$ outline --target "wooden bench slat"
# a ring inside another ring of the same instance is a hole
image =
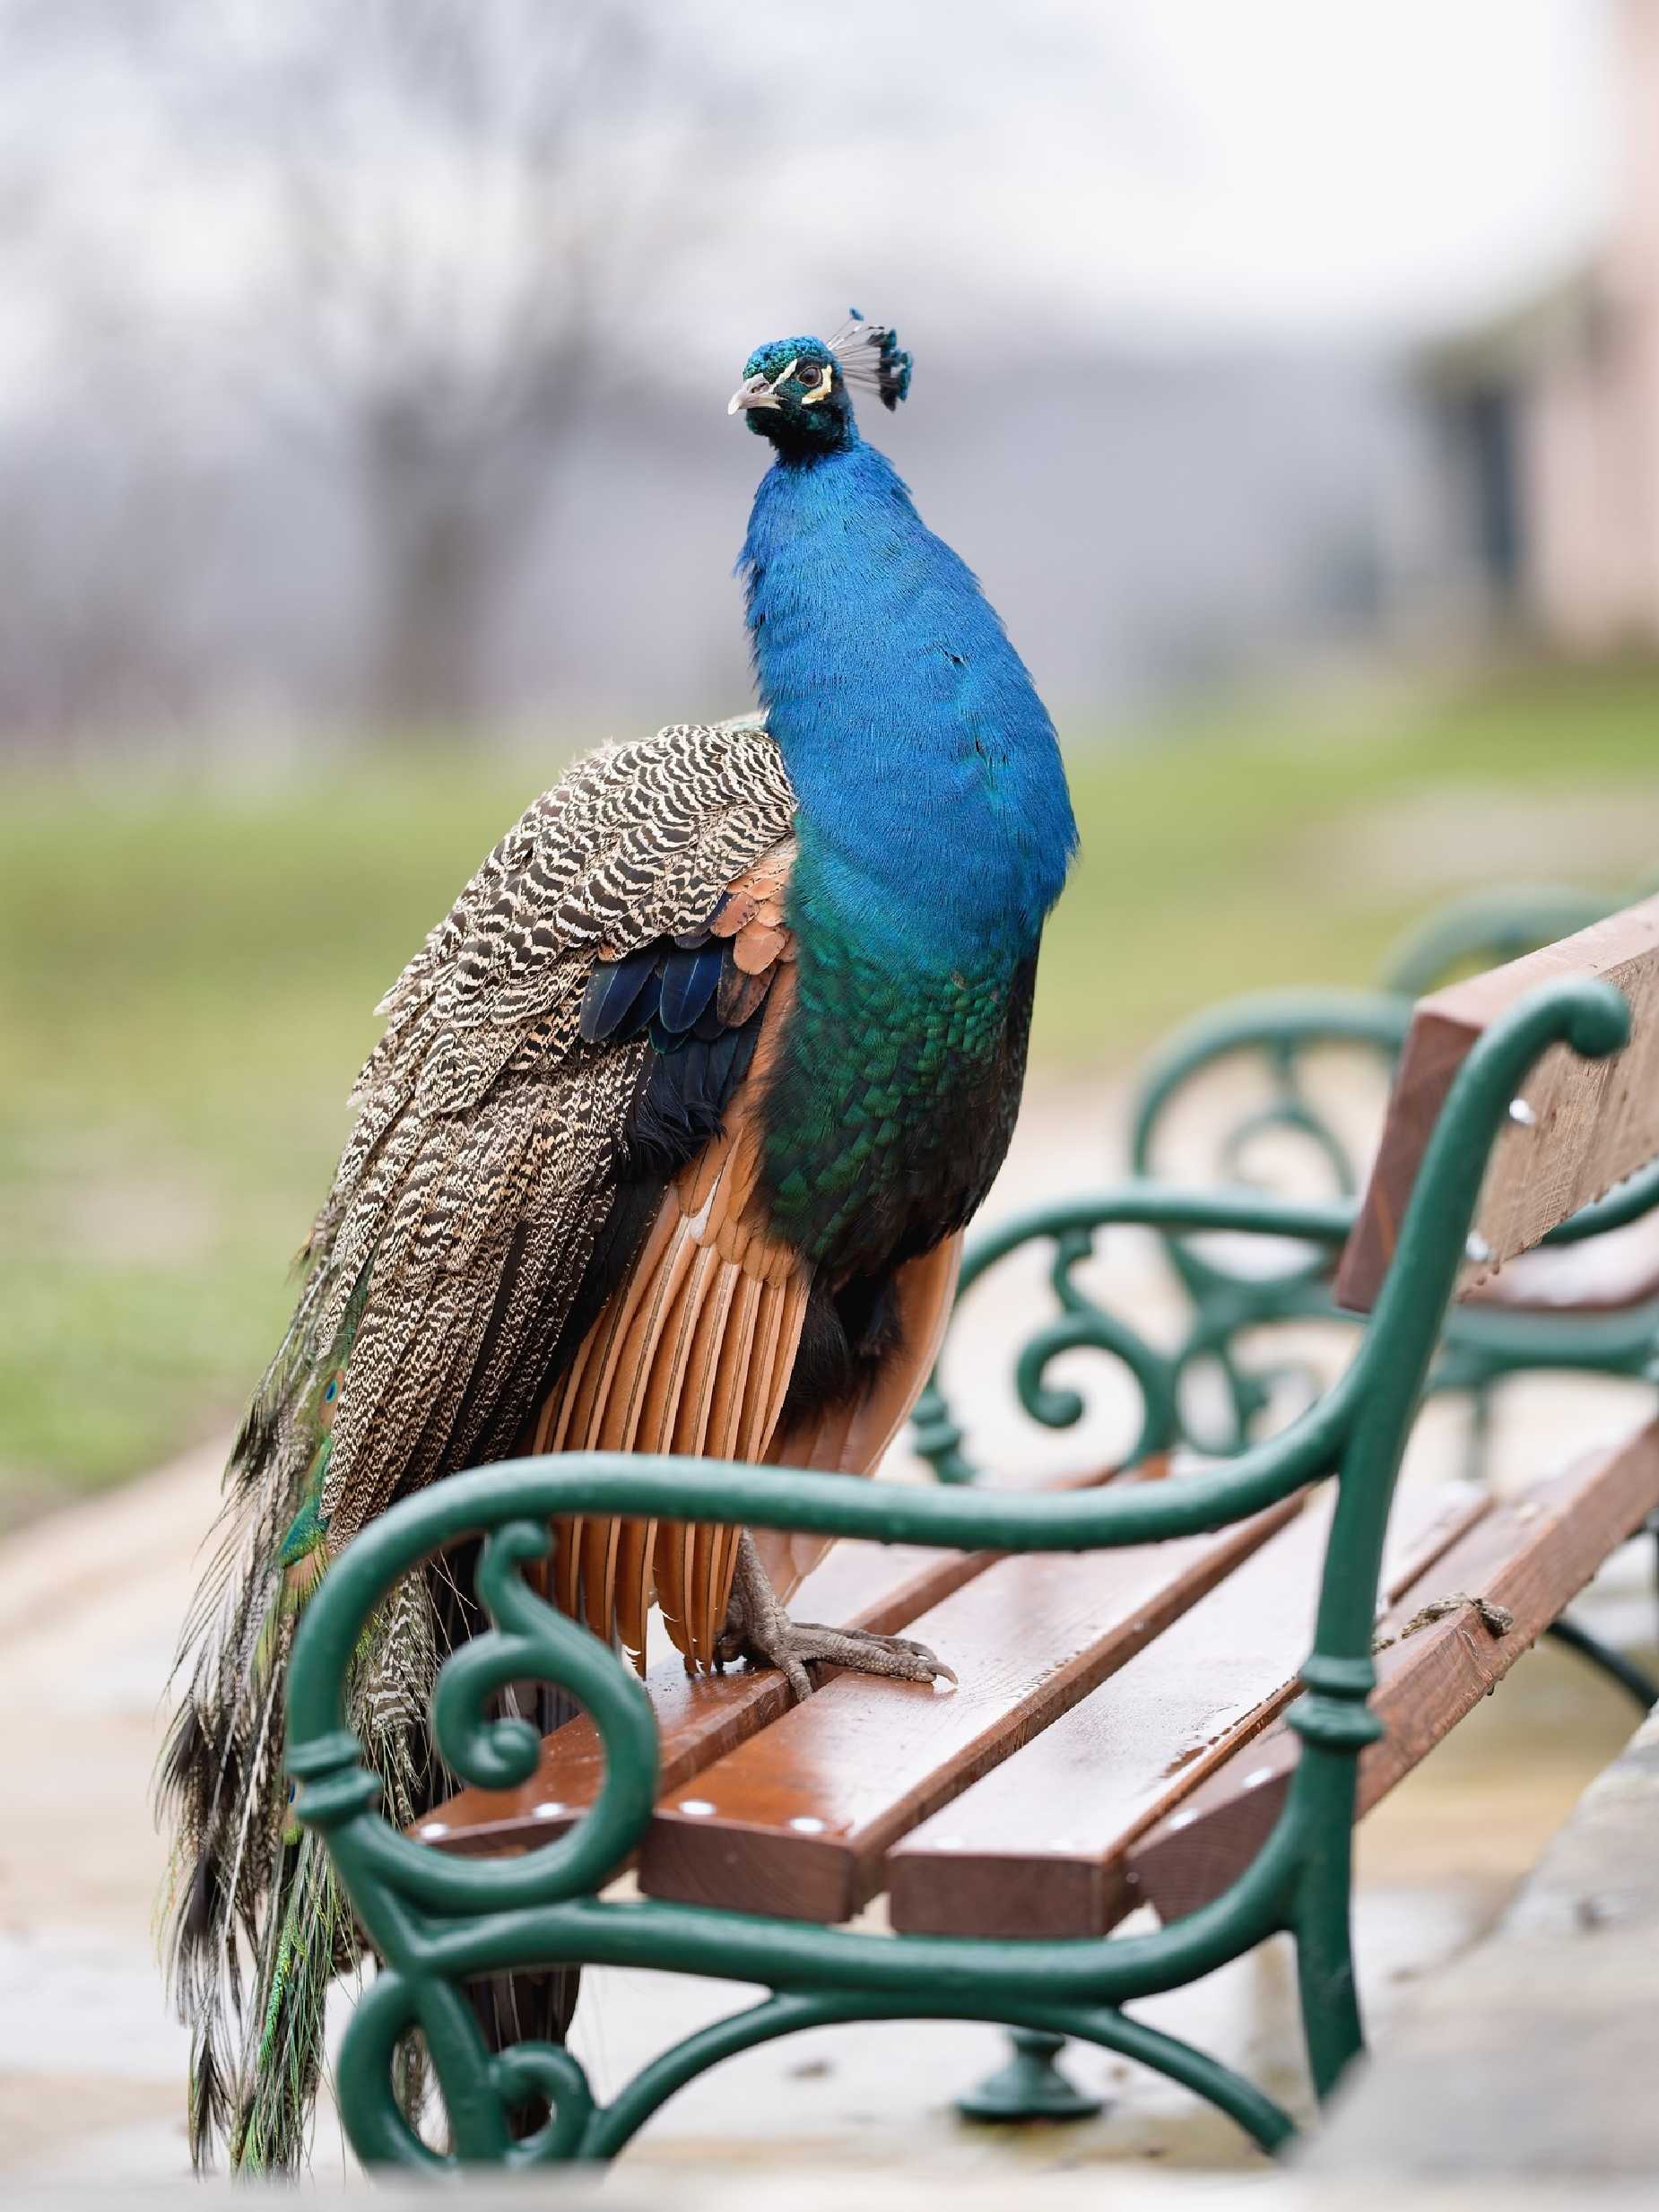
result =
[[[1554,1315],[1622,1314],[1659,1301],[1659,1210],[1620,1227],[1575,1244],[1535,1249],[1522,1255],[1512,1265],[1481,1283],[1472,1295],[1472,1304],[1515,1312]]]
[[[584,1713],[545,1738],[535,1773],[515,1791],[466,1788],[436,1808],[415,1831],[422,1839],[459,1853],[489,1855],[549,1842],[568,1830],[597,1799],[606,1760],[598,1731]],[[795,1604],[800,1617],[895,1635],[985,1571],[999,1555],[847,1540],[839,1541],[803,1585]],[[669,1792],[790,1709],[788,1686],[775,1671],[743,1670],[691,1677],[677,1654],[651,1668],[646,1679],[661,1738],[660,1792]],[[1058,1490],[1097,1486],[1115,1470],[1095,1470],[1043,1485]],[[814,1669],[821,1684],[833,1678],[834,1670]]]
[[[1334,1499],[1328,1491],[1090,1697],[916,1831],[888,1854],[887,1873],[893,1926],[907,1932],[1029,1938],[1103,1934],[1134,1904],[1126,1868],[1132,1840],[1282,1709],[1295,1694],[1297,1670],[1310,1644],[1319,1573]],[[1490,1507],[1490,1495],[1470,1484],[1411,1486],[1402,1493],[1391,1526],[1385,1590],[1407,1586]]]
[[[486,1854],[551,1840],[569,1829],[595,1800],[604,1779],[605,1756],[598,1730],[584,1713],[544,1738],[538,1766],[525,1783],[510,1791],[465,1788],[437,1809],[418,1833],[454,1852]],[[852,1540],[840,1543],[802,1587],[803,1618],[821,1618],[892,1635],[986,1568],[993,1557],[916,1547],[887,1547]],[[790,1696],[781,1674],[761,1670],[690,1675],[677,1654],[651,1668],[646,1680],[659,1729],[662,1790],[673,1790],[789,1709]],[[439,1838],[432,1831],[439,1822],[447,1832]]]
[[[960,1670],[961,1684],[952,1692],[847,1673],[660,1804],[640,1854],[640,1887],[648,1895],[826,1922],[847,1919],[881,1887],[882,1856],[898,1837],[1072,1706],[1213,1586],[1298,1509],[1292,1499],[1245,1524],[1177,1542],[1075,1555],[1026,1556],[1004,1560],[912,1624],[913,1631]]]
[[[1370,1311],[1386,1274],[1424,1153],[1455,1075],[1476,1040],[1501,1014],[1540,985],[1569,976],[1592,976],[1615,985],[1630,1002],[1633,1021],[1631,1044],[1611,1061],[1585,1062],[1563,1045],[1553,1050],[1530,1072],[1524,1089],[1530,1119],[1504,1128],[1498,1138],[1477,1216],[1477,1230],[1491,1257],[1465,1271],[1464,1293],[1494,1269],[1538,1244],[1550,1230],[1659,1155],[1659,896],[1594,924],[1578,934],[1422,999],[1414,1012],[1360,1214],[1342,1255],[1336,1283],[1337,1302],[1354,1311]]]
[[[1503,1501],[1409,1589],[1379,1623],[1378,1683],[1372,1706],[1387,1731],[1359,1759],[1358,1815],[1361,1817],[1487,1694],[1659,1503],[1659,1422],[1615,1450],[1594,1453],[1514,1500]],[[1241,1871],[1272,1826],[1300,1748],[1294,1731],[1281,1722],[1234,1757],[1135,1846],[1130,1862],[1137,1899],[1152,1903],[1166,1921],[1181,1916],[1218,1894]],[[1487,1599],[1514,1614],[1513,1628],[1494,1636],[1467,1606],[1404,1634],[1426,1605],[1458,1592]]]

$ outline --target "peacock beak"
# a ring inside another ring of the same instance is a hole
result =
[[[780,407],[782,403],[774,388],[774,382],[782,382],[795,365],[792,361],[777,379],[769,379],[764,374],[758,374],[746,379],[733,395],[728,405],[728,416],[748,410]]]

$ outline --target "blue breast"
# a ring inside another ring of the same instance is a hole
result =
[[[1077,843],[1054,727],[998,618],[964,563],[921,523],[906,486],[879,451],[860,442],[807,463],[780,457],[760,485],[742,558],[760,700],[800,796],[803,848],[795,883],[795,926],[810,935],[816,909],[871,950],[937,972],[990,954],[1016,959],[1033,949]]]

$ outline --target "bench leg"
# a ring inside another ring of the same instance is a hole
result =
[[[1294,1932],[1304,2033],[1314,2087],[1321,2104],[1331,2095],[1349,2064],[1364,2050],[1364,2038],[1351,1948],[1351,1827],[1325,1837],[1324,1847],[1307,1869],[1297,1905]]]
[[[1104,2100],[1090,2096],[1077,2087],[1055,2063],[1065,2044],[1064,2036],[1023,2028],[1008,2031],[1014,2052],[1011,2060],[957,2101],[956,2110],[962,2118],[985,2123],[1034,2121],[1067,2121],[1094,2117],[1104,2110]]]
[[[1490,1485],[1494,1385],[1490,1380],[1476,1384],[1470,1393],[1469,1425],[1464,1443],[1464,1469],[1465,1479],[1485,1487]]]
[[[1638,1664],[1564,1616],[1550,1626],[1546,1633],[1549,1637],[1573,1651],[1632,1696],[1645,1713],[1659,1706],[1659,1684]]]

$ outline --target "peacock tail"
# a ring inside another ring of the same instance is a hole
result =
[[[303,2152],[321,2070],[327,1991],[337,1978],[360,1965],[360,1945],[350,1905],[319,1835],[300,1830],[289,1819],[265,1920],[265,1943],[256,1976],[257,2038],[237,2090],[229,2141],[233,2164],[250,2171],[291,2171]],[[423,1570],[406,1576],[370,1620],[359,1644],[347,1688],[346,1714],[382,1784],[382,1809],[398,1827],[410,1826],[429,1801],[430,1779],[425,1751],[426,1713],[439,1658],[433,1603]],[[411,2119],[418,2118],[422,2082],[418,2072],[407,2071],[399,2089]]]
[[[282,1765],[285,1674],[294,1631],[326,1562],[318,1505],[331,1456],[334,1418],[369,1288],[369,1270],[351,1288],[339,1324],[320,1346],[309,1319],[318,1303],[313,1261],[291,1324],[233,1444],[217,1542],[180,1642],[193,1661],[163,1753],[157,1795],[174,1836],[167,1901],[169,1964],[177,2001],[191,2030],[189,2118],[192,2146],[200,2153],[216,2134],[226,2137],[238,2161],[291,2167],[304,2143],[298,2121],[315,2089],[321,2047],[321,1994],[335,1972],[356,1962],[351,1913],[326,1858],[299,1835]],[[352,1717],[386,1786],[388,1809],[418,1794],[410,1785],[419,1746],[409,1707],[386,1696],[395,1651],[415,1655],[431,1640],[424,1595],[405,1585],[369,1626],[354,1672]],[[235,2026],[244,2011],[258,2016],[259,2039],[244,2048]]]

